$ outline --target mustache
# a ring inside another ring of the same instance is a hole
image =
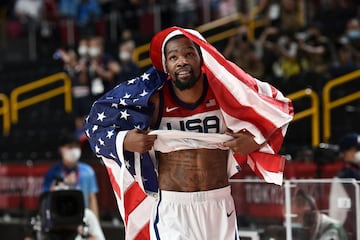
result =
[[[180,73],[180,72],[184,71],[188,71],[192,73],[193,72],[193,68],[192,70],[191,66],[184,66],[180,68],[175,71],[175,75],[179,75]]]

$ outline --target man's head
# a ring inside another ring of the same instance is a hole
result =
[[[343,157],[344,161],[348,162],[352,162],[358,164],[360,164],[360,134],[356,133],[348,133],[340,140],[339,144],[340,150],[343,155]]]
[[[291,206],[292,210],[292,214],[296,215],[293,220],[293,222],[304,224],[304,220],[305,214],[309,212],[316,211],[317,209],[315,201],[313,197],[308,194],[302,189],[298,189],[295,194],[292,200]]]
[[[88,44],[88,54],[90,58],[96,58],[100,57],[103,53],[103,39],[100,37],[97,36],[90,38]]]
[[[120,61],[124,62],[128,62],[132,60],[132,56],[135,48],[135,42],[132,40],[125,40],[119,44],[118,52],[118,56],[120,60]]]
[[[174,77],[174,73],[169,73],[172,69],[168,56],[169,52],[169,44],[172,45],[172,42],[178,42],[183,41],[183,43],[192,48],[196,50],[195,56],[198,57],[195,61],[200,61],[193,65],[195,78],[201,76],[195,73],[195,69],[199,68],[199,72],[203,63],[201,51],[199,46],[190,40],[188,38],[186,44],[184,38],[188,35],[192,35],[204,41],[205,40],[200,33],[194,30],[190,29],[185,29],[177,27],[171,27],[161,31],[155,35],[152,39],[150,46],[150,56],[152,63],[156,69],[164,72],[168,72],[173,79]],[[175,46],[171,46],[172,48]]]
[[[201,71],[202,60],[199,47],[196,45],[189,39],[183,35],[176,35],[168,40],[165,44],[163,53],[165,60],[165,69],[169,74],[176,87],[181,90],[189,89],[193,87],[200,78],[202,74]]]
[[[76,137],[71,134],[64,134],[64,135],[60,137],[59,147],[59,151],[62,157],[63,162],[66,166],[71,167],[75,166],[80,158],[81,154],[80,142],[79,141]]]
[[[298,189],[292,199],[291,206],[291,214],[294,214],[294,218],[292,219],[293,225],[305,231],[301,234],[307,234],[312,236],[316,230],[316,226],[318,219],[318,215],[319,213],[316,204],[315,199],[307,193],[302,189]]]

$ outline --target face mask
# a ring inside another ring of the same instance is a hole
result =
[[[360,37],[360,31],[356,30],[351,30],[347,32],[347,36],[351,39],[353,40],[355,39],[359,39]]]
[[[67,160],[69,162],[75,163],[80,159],[81,153],[81,149],[79,148],[72,148],[70,149],[66,149],[63,154],[63,158]]]
[[[360,151],[357,151],[356,153],[355,151],[354,158],[355,163],[358,163],[359,165],[360,161]]]
[[[86,46],[79,46],[78,50],[78,54],[81,56],[85,56],[86,55],[88,51],[88,47]]]
[[[131,59],[131,55],[130,52],[126,51],[121,51],[119,54],[119,59],[122,61],[127,61]]]
[[[95,47],[91,47],[88,49],[88,53],[90,57],[96,57],[100,55],[100,49]]]

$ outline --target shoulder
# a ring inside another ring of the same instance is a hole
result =
[[[56,172],[61,170],[61,166],[62,166],[61,162],[58,162],[56,163],[51,166],[50,167],[47,172],[50,173]]]
[[[80,171],[90,173],[94,173],[94,171],[93,167],[86,163],[82,162],[78,163],[79,172]]]

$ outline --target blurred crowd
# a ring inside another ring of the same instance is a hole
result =
[[[64,69],[72,80],[73,108],[73,112],[75,119],[74,123],[76,130],[76,134],[81,140],[86,140],[83,129],[83,118],[89,113],[92,103],[100,96],[117,85],[126,80],[134,78],[140,74],[140,69],[134,61],[132,56],[135,48],[135,43],[131,36],[131,32],[124,32],[123,37],[118,46],[116,57],[104,51],[104,39],[99,36],[82,37],[79,41],[77,49],[67,48],[59,48],[54,54],[54,59],[61,59],[64,64]]]
[[[61,46],[77,47],[83,38],[88,38],[92,36],[103,36],[104,49],[109,39],[109,34],[105,34],[105,21],[115,17],[115,23],[117,30],[116,45],[122,40],[122,32],[127,31],[132,35],[135,45],[146,42],[155,32],[171,25],[177,25],[183,27],[194,27],[210,21],[236,13],[241,13],[243,17],[237,35],[229,39],[227,45],[222,47],[225,56],[258,78],[271,82],[276,86],[288,92],[309,86],[319,91],[326,81],[358,68],[360,60],[360,15],[359,11],[360,1],[354,0],[300,0],[266,0],[246,1],[224,0],[178,0],[174,2],[161,0],[129,0],[125,1],[103,0],[0,0],[1,18],[12,19],[17,19],[24,24],[35,24],[42,37],[57,38],[62,39]],[[254,29],[249,29],[250,21],[256,24],[257,19],[263,21]],[[76,28],[73,36],[69,36],[71,27]],[[116,56],[116,50],[112,47],[111,54]]]

